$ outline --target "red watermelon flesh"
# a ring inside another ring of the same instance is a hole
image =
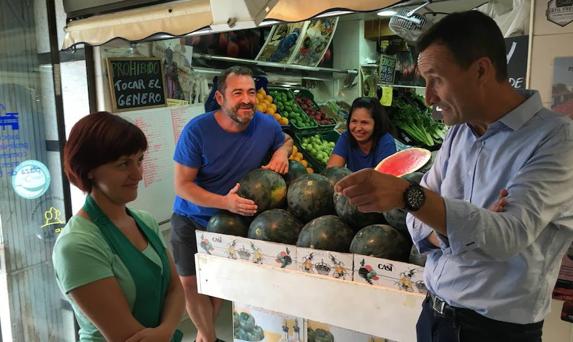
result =
[[[431,159],[431,151],[421,148],[408,148],[389,156],[384,159],[376,166],[375,171],[392,175],[399,177],[416,171],[425,165]]]

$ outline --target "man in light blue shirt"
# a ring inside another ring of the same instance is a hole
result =
[[[409,210],[407,221],[413,241],[420,251],[428,254],[425,271],[425,282],[430,294],[424,303],[417,329],[418,341],[541,341],[543,320],[549,310],[551,295],[562,259],[573,239],[573,121],[543,108],[539,92],[518,93],[507,81],[504,39],[493,19],[476,10],[449,15],[429,30],[419,42],[418,68],[426,83],[426,102],[441,108],[445,124],[452,125],[433,167],[425,176],[420,186],[410,185],[404,180],[367,170],[356,173],[339,182],[335,190],[343,192],[362,211],[382,211],[402,206]],[[499,213],[490,209],[497,204],[501,204]]]

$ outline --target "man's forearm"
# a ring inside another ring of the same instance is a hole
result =
[[[221,209],[226,209],[225,202],[225,197],[221,195],[210,192],[204,189],[195,183],[193,182],[186,182],[181,184],[176,185],[176,194],[181,197],[188,201],[200,206]]]

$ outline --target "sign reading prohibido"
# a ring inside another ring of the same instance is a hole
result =
[[[113,111],[116,112],[139,108],[149,108],[166,106],[166,94],[165,94],[163,73],[161,60],[157,58],[108,58],[108,76],[111,91]]]

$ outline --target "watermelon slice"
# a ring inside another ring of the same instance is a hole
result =
[[[400,177],[418,170],[426,164],[431,159],[431,151],[421,148],[408,148],[387,157],[380,162],[375,168],[376,171]]]

